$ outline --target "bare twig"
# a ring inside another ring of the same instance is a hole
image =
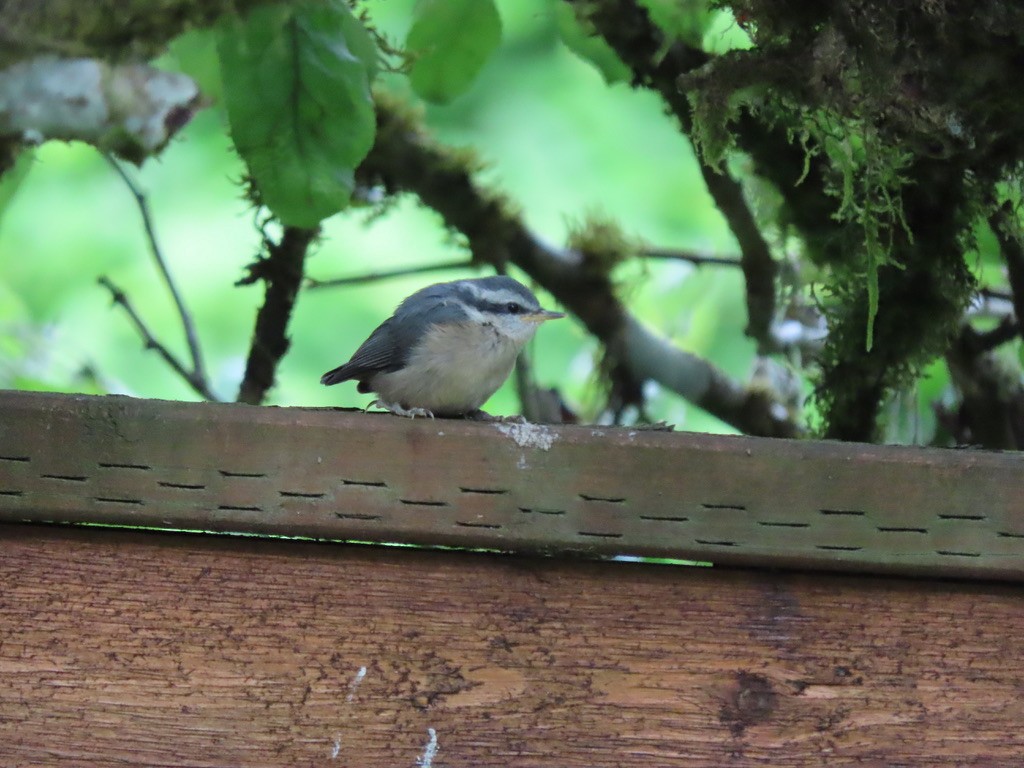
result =
[[[982,287],[978,292],[980,296],[986,299],[990,299],[1003,300],[1011,303],[1013,298],[1011,291],[996,289],[989,287]]]
[[[319,229],[285,227],[279,243],[265,241],[268,256],[260,259],[250,266],[248,276],[239,281],[239,285],[251,284],[262,279],[266,284],[265,300],[257,315],[254,334],[243,379],[239,390],[238,401],[253,404],[260,404],[274,383],[277,366],[290,345],[286,331],[298,292],[302,284],[304,264],[309,247],[319,233]]]
[[[499,264],[511,261],[549,291],[597,337],[619,361],[628,366],[637,382],[652,378],[743,431],[764,435],[792,436],[800,430],[782,407],[763,392],[749,392],[707,361],[677,348],[642,325],[617,298],[608,275],[588,268],[579,253],[547,246],[532,235],[506,201],[480,191],[470,176],[470,170],[453,155],[427,138],[413,116],[382,95],[377,98],[378,131],[375,146],[359,168],[360,182],[367,185],[380,184],[390,195],[409,190],[441,214],[447,224],[465,234],[475,262]]]
[[[729,257],[721,257],[663,248],[648,248],[642,250],[640,254],[643,258],[666,260],[675,260],[687,262],[699,266],[712,266],[741,267],[742,263],[740,259]]]
[[[216,401],[217,397],[211,391],[204,377],[199,375],[193,370],[188,370],[150,331],[123,291],[115,285],[106,277],[100,277],[97,282],[111,293],[113,303],[122,307],[127,314],[142,338],[146,349],[156,351],[175,372],[187,383],[192,387],[195,392],[208,401]]]
[[[466,270],[478,269],[481,265],[469,259],[456,259],[450,261],[405,267],[353,276],[327,279],[306,278],[302,288],[308,290],[361,285],[373,282],[443,271]],[[640,252],[642,257],[655,259],[684,261],[699,266],[714,266],[741,267],[741,260],[728,257],[718,257],[668,249],[651,248]]]
[[[446,271],[462,269],[472,269],[480,266],[467,259],[459,259],[446,262],[405,267],[396,269],[348,277],[320,280],[313,278],[306,278],[303,288],[308,289],[318,289],[366,284],[372,282],[440,271]]]
[[[206,381],[206,375],[198,337],[191,315],[187,309],[168,268],[166,261],[159,246],[147,199],[118,161],[108,154],[102,155],[125,183],[135,200],[141,216],[151,253],[163,279],[174,302],[186,339],[192,363],[192,374],[196,379]]]

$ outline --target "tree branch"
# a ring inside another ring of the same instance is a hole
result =
[[[216,401],[217,397],[213,394],[204,378],[200,376],[194,371],[188,370],[150,331],[124,292],[104,276],[98,279],[98,283],[111,293],[113,303],[122,307],[143,339],[146,349],[156,351],[175,372],[187,383],[192,387],[195,392],[208,401]]]
[[[141,217],[152,256],[174,302],[185,336],[192,362],[193,375],[204,382],[206,377],[198,336],[191,315],[188,311],[173,279],[159,245],[147,199],[140,189],[117,161],[107,153],[104,157],[122,179],[135,199]]]
[[[1006,363],[991,351],[992,342],[1007,334],[1008,330],[1017,333],[1016,323],[1007,322],[988,334],[980,334],[965,324],[946,354],[946,361],[954,384],[961,393],[961,403],[951,426],[959,443],[979,445],[989,449],[1016,450],[1024,448],[1024,387],[1021,383],[1019,371],[1009,369]]]
[[[468,259],[459,259],[440,263],[405,267],[392,270],[347,277],[322,280],[307,278],[303,287],[308,290],[357,285],[378,281],[422,274],[439,271],[445,271],[463,269],[472,269],[478,266]]]
[[[1013,307],[1018,323],[1024,323],[1024,246],[1021,241],[1019,224],[1016,211],[1011,203],[1006,202],[989,217],[989,224],[996,237],[1006,265]]]
[[[142,61],[159,55],[170,40],[188,29],[208,26],[226,12],[241,13],[272,0],[165,0],[159,4],[148,0],[95,0],[91,2],[77,2],[65,0],[0,0],[0,28],[4,39],[18,40],[19,44],[0,49],[0,65],[27,55],[72,52],[76,55],[91,55],[112,60],[129,58]]]
[[[137,163],[162,149],[203,104],[196,85],[188,76],[136,63],[112,64],[89,58],[61,59],[47,55],[17,63],[0,71],[0,135],[34,145],[48,139],[81,140]]]
[[[398,268],[393,270],[370,273],[347,277],[326,279],[306,278],[303,288],[309,290],[359,285],[373,282],[441,271],[478,269],[480,265],[472,260],[464,259],[456,259],[451,261]],[[741,263],[739,259],[727,257],[719,257],[669,249],[659,249],[654,248],[645,250],[640,253],[643,258],[684,261],[699,266],[709,265],[714,266],[739,267]]]
[[[414,118],[381,94],[377,99],[377,135],[374,147],[356,174],[363,186],[381,185],[390,194],[413,191],[425,204],[439,212],[449,226],[461,231],[467,238],[475,262],[500,265],[511,261],[549,291],[628,367],[637,381],[654,379],[740,430],[762,435],[793,436],[799,430],[782,408],[761,393],[750,393],[704,359],[678,349],[643,326],[618,299],[607,274],[588,264],[578,252],[553,248],[541,242],[530,233],[508,203],[494,195],[481,192],[472,181],[469,171],[456,155],[436,145],[426,137]]]
[[[638,254],[644,258],[663,260],[675,260],[687,262],[699,266],[710,266],[741,267],[742,263],[740,259],[729,257],[721,257],[663,248],[645,248]]]
[[[274,385],[277,366],[291,344],[286,331],[298,292],[302,284],[304,264],[309,247],[319,233],[319,229],[285,227],[279,243],[264,241],[269,256],[259,259],[249,267],[249,274],[235,285],[248,285],[262,279],[266,284],[265,300],[257,315],[254,333],[244,376],[237,399],[241,403],[262,404],[268,390]]]
[[[634,75],[634,84],[651,88],[660,94],[688,136],[693,134],[692,108],[686,95],[677,85],[678,76],[704,65],[709,59],[707,54],[677,42],[665,49],[663,35],[649,17],[647,10],[632,0],[598,3],[569,0],[615,51]],[[771,330],[775,317],[775,285],[778,269],[768,246],[745,199],[740,183],[711,167],[698,153],[697,157],[703,179],[716,205],[725,218],[740,247],[741,255],[740,264],[745,278],[748,316],[747,334],[756,341],[763,352],[779,347]]]
[[[118,174],[133,196],[142,220],[147,242],[155,263],[174,302],[179,319],[182,325],[192,363],[191,369],[186,368],[163,344],[156,340],[124,293],[104,276],[98,282],[110,291],[115,304],[122,306],[143,338],[146,348],[157,351],[177,374],[203,398],[210,401],[218,400],[210,387],[204,367],[198,338],[191,315],[186,307],[170,271],[159,244],[146,197],[117,161],[108,154],[102,155]]]

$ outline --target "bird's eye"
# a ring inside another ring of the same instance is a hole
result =
[[[511,314],[517,314],[522,313],[523,309],[521,305],[515,302],[509,302],[506,306],[507,312]]]

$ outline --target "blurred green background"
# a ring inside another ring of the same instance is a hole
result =
[[[627,233],[653,246],[735,257],[737,245],[704,189],[691,147],[653,94],[633,90],[625,83],[607,84],[598,70],[567,49],[558,36],[557,4],[548,0],[505,0],[499,4],[504,29],[502,45],[468,93],[447,107],[426,107],[427,123],[443,143],[473,147],[488,166],[479,179],[510,196],[536,234],[560,244],[573,224],[593,215],[613,217]],[[96,279],[103,274],[125,290],[158,338],[187,359],[180,323],[148,252],[138,210],[126,186],[92,147],[51,142],[36,150],[34,162],[0,218],[0,387],[76,392],[108,392],[155,398],[196,399],[192,392],[142,340]],[[135,175],[151,206],[161,247],[197,325],[214,390],[221,399],[235,398],[263,287],[233,287],[257,252],[260,239],[237,182],[244,170],[230,148],[222,112],[215,106],[202,111],[158,159],[149,159]],[[695,267],[679,262],[650,261],[622,266],[619,278],[624,298],[647,324],[741,379],[749,376],[755,349],[742,333],[746,321],[741,273],[733,268]],[[281,366],[272,404],[364,406],[371,396],[356,395],[354,384],[320,387],[319,374],[343,361],[404,296],[427,283],[462,276],[450,271],[349,287],[303,291],[290,326],[292,346]],[[433,214],[409,199],[369,222],[368,209],[356,209],[326,221],[322,243],[307,263],[308,276],[324,279],[449,260],[466,254]],[[596,345],[573,319],[545,325],[532,347],[537,382],[556,387],[589,418],[602,406],[594,375]],[[675,396],[651,388],[651,415],[691,430],[728,432],[728,428]],[[377,27],[400,41],[409,23],[412,0],[367,3]],[[744,41],[727,14],[717,14],[703,34],[705,47],[722,49]],[[179,57],[216,62],[205,36],[196,33],[173,49]],[[493,413],[513,413],[519,405],[509,383],[485,407]],[[408,95],[405,77],[385,76],[384,86]],[[214,100],[217,88],[215,67],[202,82]],[[176,66],[173,52],[163,63]]]

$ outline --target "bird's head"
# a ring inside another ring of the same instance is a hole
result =
[[[452,300],[461,307],[471,322],[492,326],[499,333],[522,346],[533,336],[540,324],[548,320],[565,317],[563,313],[543,309],[538,300],[528,288],[507,275],[452,282]]]

